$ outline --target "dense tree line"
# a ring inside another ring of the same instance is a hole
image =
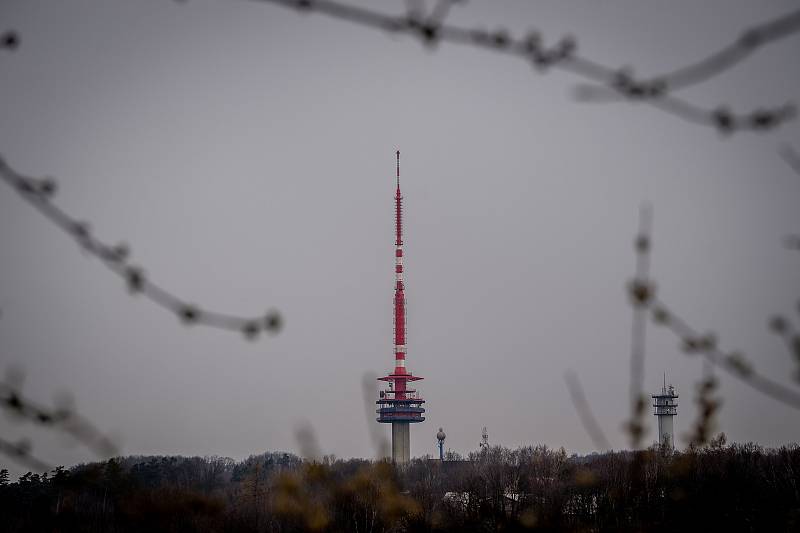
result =
[[[719,439],[708,447],[677,452],[657,449],[578,456],[540,446],[511,449],[493,446],[464,459],[451,454],[444,463],[428,458],[416,459],[401,470],[382,462],[326,457],[318,461],[305,461],[289,453],[264,453],[239,462],[221,457],[126,457],[39,474],[28,473],[11,483],[7,471],[0,471],[0,530],[10,532],[76,531],[95,532],[162,532],[203,531],[232,532],[350,531],[355,532],[402,531],[757,531],[800,531],[800,446],[765,449],[752,444],[728,445]]]

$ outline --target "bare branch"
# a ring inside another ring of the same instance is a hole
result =
[[[130,249],[123,244],[113,246],[103,243],[92,235],[88,224],[72,218],[50,201],[56,191],[56,182],[50,178],[39,179],[21,175],[14,170],[0,156],[0,179],[17,191],[20,196],[58,227],[74,238],[81,248],[98,258],[110,270],[125,280],[130,293],[143,295],[153,302],[175,314],[186,325],[195,324],[241,332],[247,339],[255,339],[261,331],[273,333],[279,331],[282,325],[282,316],[273,310],[262,316],[247,318],[206,310],[185,301],[149,279],[142,268],[129,263]]]
[[[696,403],[698,407],[698,415],[692,427],[692,432],[686,436],[689,443],[690,447],[699,447],[708,443],[715,428],[716,415],[722,404],[722,400],[714,396],[714,394],[719,386],[718,380],[713,376],[713,366],[708,363],[704,366],[704,378],[697,384],[697,394]]]
[[[643,393],[644,371],[644,366],[646,347],[646,309],[654,293],[654,286],[649,277],[649,256],[651,243],[650,236],[652,217],[652,209],[648,206],[644,206],[640,209],[639,226],[639,231],[635,241],[636,259],[636,274],[634,279],[629,285],[629,292],[633,309],[633,320],[631,334],[630,387],[630,400],[632,408],[631,417],[625,426],[630,434],[633,448],[639,448],[645,433],[644,416],[647,405],[646,398]]]
[[[375,384],[378,376],[373,372],[365,372],[362,377],[362,396],[365,409],[365,417],[376,460],[383,460],[389,456],[389,443],[383,431],[379,428],[379,424],[375,424]]]
[[[445,24],[442,20],[453,1],[439,0],[434,10],[443,14],[429,17],[422,24],[417,14],[421,8],[418,2],[409,2],[407,15],[397,16],[332,0],[250,0],[254,2],[273,4],[303,12],[314,12],[348,22],[396,34],[405,34],[420,40],[423,44],[432,45],[442,42],[473,47],[520,58],[541,72],[555,67],[605,87],[626,100],[644,102],[662,111],[696,124],[711,127],[723,133],[732,133],[738,131],[759,131],[772,129],[795,117],[797,109],[790,103],[758,109],[744,113],[731,111],[724,105],[708,110],[672,95],[670,81],[678,87],[700,82],[744,59],[756,47],[794,33],[799,29],[798,12],[746,31],[735,47],[749,50],[746,54],[720,51],[696,63],[649,81],[641,81],[635,78],[630,69],[611,68],[577,54],[577,41],[568,35],[550,48],[543,46],[541,35],[533,33],[524,38],[515,38],[503,29],[491,32]],[[584,87],[578,96],[582,99],[592,98],[597,89]]]
[[[770,320],[769,325],[770,330],[781,338],[785,343],[788,350],[798,366],[796,373],[796,380],[800,383],[800,332],[797,331],[788,320],[780,316],[775,316]],[[800,311],[800,304],[797,309]]]
[[[779,153],[786,163],[800,176],[800,155],[792,147],[788,145],[783,145],[779,151]]]
[[[712,54],[694,63],[655,77],[665,82],[669,90],[674,90],[701,83],[737,65],[757,50],[765,45],[794,34],[800,30],[800,9],[774,19],[766,23],[746,29],[734,42]]]
[[[460,2],[462,0],[436,0],[436,2],[428,17],[427,21],[429,24],[440,25],[444,22],[452,5]]]
[[[741,354],[737,352],[723,352],[718,348],[716,337],[712,334],[701,334],[673,312],[662,302],[658,300],[653,300],[651,307],[654,322],[664,326],[675,334],[682,342],[683,351],[688,355],[698,354],[740,380],[751,387],[767,396],[796,409],[800,409],[800,393],[758,373],[750,362]]]
[[[38,471],[45,472],[53,469],[52,466],[32,455],[30,442],[24,440],[16,443],[0,438],[0,454],[5,455],[21,465]]]
[[[7,383],[0,382],[0,407],[15,416],[39,425],[52,428],[66,433],[92,451],[99,457],[106,457],[118,454],[118,448],[111,439],[102,433],[83,417],[74,411],[71,407],[66,405],[52,409],[47,408],[23,396],[17,386]]]
[[[735,352],[726,353],[719,349],[716,336],[710,333],[704,335],[699,333],[686,322],[669,309],[667,305],[656,297],[655,283],[648,279],[649,255],[651,248],[651,240],[649,234],[649,214],[642,212],[639,235],[636,241],[637,263],[637,276],[628,286],[629,297],[634,310],[634,327],[632,341],[632,352],[631,367],[632,385],[631,392],[635,406],[638,407],[634,395],[642,388],[635,388],[635,383],[642,378],[645,342],[644,333],[645,326],[636,315],[649,309],[655,323],[666,327],[682,340],[682,348],[686,354],[700,354],[709,362],[720,367],[760,392],[791,407],[800,409],[800,393],[757,373],[750,362],[742,354]],[[629,424],[629,430],[635,438],[638,427],[633,419]],[[798,352],[800,355],[800,340],[798,340]]]
[[[595,417],[587,400],[582,386],[577,375],[572,371],[567,371],[564,377],[573,404],[578,414],[583,426],[596,448],[603,451],[610,450],[611,446]]]
[[[625,70],[624,88],[632,90],[643,98],[656,98],[663,94],[708,81],[739,64],[764,45],[792,35],[800,30],[800,9],[774,19],[766,23],[746,29],[735,41],[715,52],[695,62],[666,73],[659,74],[646,79],[639,79],[634,77],[632,70]],[[612,89],[595,85],[581,85],[579,91],[585,100],[618,100],[625,95],[617,91],[616,98]]]

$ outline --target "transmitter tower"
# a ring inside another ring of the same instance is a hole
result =
[[[399,181],[399,151],[397,151],[395,210],[395,257],[394,318],[394,370],[386,376],[377,379],[388,384],[387,388],[379,391],[379,398],[376,402],[377,406],[377,421],[381,423],[390,423],[392,427],[392,461],[400,465],[410,460],[410,424],[424,421],[424,401],[416,390],[408,388],[409,383],[423,379],[406,370],[406,314],[403,272],[402,199]]]
[[[673,419],[677,414],[677,400],[678,396],[672,384],[666,386],[666,379],[664,374],[664,380],[661,393],[652,395],[653,401],[654,414],[657,418],[658,422],[658,444],[663,447],[674,448],[674,438]]]

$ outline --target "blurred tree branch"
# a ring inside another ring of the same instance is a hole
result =
[[[713,394],[719,389],[719,382],[715,377],[713,373],[713,365],[706,361],[704,365],[704,377],[697,385],[697,392],[696,403],[698,408],[697,417],[692,427],[692,431],[685,436],[690,448],[695,448],[703,446],[711,440],[711,435],[715,428],[716,415],[721,407],[723,401]]]
[[[763,46],[792,35],[800,30],[800,9],[764,23],[749,28],[742,32],[738,38],[731,43],[697,61],[668,72],[653,76],[648,79],[635,79],[629,70],[626,82],[630,88],[636,88],[643,96],[664,91],[672,91],[703,83],[738,65]],[[600,91],[601,87],[595,86]]]
[[[796,409],[800,409],[800,392],[791,389],[758,373],[750,362],[740,352],[726,352],[719,349],[716,337],[713,333],[701,334],[673,312],[662,302],[654,298],[650,305],[654,322],[667,328],[682,340],[682,350],[688,355],[700,355],[710,362],[726,371],[765,395],[770,397]]]
[[[786,163],[800,176],[800,155],[792,147],[788,145],[783,145],[779,151],[779,153]]]
[[[39,471],[48,471],[54,469],[51,465],[43,461],[32,455],[30,441],[23,440],[16,443],[0,438],[0,453],[10,458],[16,462],[28,468]]]
[[[723,133],[748,130],[769,130],[796,116],[796,108],[790,103],[762,108],[749,112],[736,112],[723,105],[709,110],[677,97],[672,93],[678,89],[704,82],[731,68],[751,55],[756,49],[800,31],[800,11],[795,11],[744,31],[739,39],[720,50],[694,63],[646,80],[635,77],[632,69],[606,66],[577,54],[578,42],[568,35],[551,47],[544,46],[540,33],[532,32],[524,38],[515,38],[503,29],[492,32],[446,24],[444,20],[454,0],[437,0],[430,17],[424,15],[424,2],[408,1],[405,15],[394,15],[333,0],[249,0],[253,2],[273,4],[303,12],[314,12],[337,19],[395,34],[409,35],[431,48],[441,42],[471,46],[524,59],[538,71],[543,72],[550,68],[558,68],[588,80],[595,85],[579,87],[576,94],[580,101],[607,97],[609,92],[623,99],[648,103],[655,108],[693,123],[712,127]]]
[[[646,431],[644,423],[644,417],[647,407],[647,399],[643,392],[644,384],[644,367],[646,351],[646,325],[647,321],[645,304],[651,293],[653,285],[649,278],[650,256],[650,235],[652,220],[652,209],[648,206],[644,206],[640,209],[639,220],[639,231],[635,242],[636,258],[636,272],[634,280],[629,284],[629,289],[633,311],[633,319],[631,333],[630,384],[629,396],[632,408],[631,417],[625,426],[631,437],[631,444],[634,449],[639,448]]]
[[[86,419],[75,411],[73,407],[66,401],[60,406],[50,409],[25,397],[21,392],[19,384],[8,382],[0,382],[0,407],[14,417],[62,432],[68,435],[100,457],[106,457],[118,454],[118,449],[112,440],[97,429]]]
[[[568,371],[564,377],[573,404],[584,428],[594,444],[595,448],[602,451],[607,451],[611,449],[610,444],[603,431],[600,425],[595,418],[578,377],[573,371]]]
[[[76,240],[82,249],[98,258],[110,270],[125,280],[131,294],[142,294],[154,303],[174,313],[186,325],[196,324],[222,329],[238,331],[242,333],[249,339],[254,339],[262,332],[278,332],[282,325],[281,315],[274,311],[269,312],[262,316],[249,318],[225,314],[204,309],[184,301],[169,291],[149,279],[142,268],[129,263],[130,250],[124,243],[113,246],[103,243],[92,235],[88,224],[72,218],[53,203],[52,199],[57,189],[56,182],[51,178],[38,179],[22,175],[11,168],[0,155],[0,179],[10,186],[24,199],[50,221]]]
[[[653,322],[672,331],[682,342],[682,349],[688,355],[700,355],[710,363],[719,367],[761,393],[796,409],[800,409],[800,393],[758,373],[751,362],[740,352],[726,352],[719,349],[716,337],[713,333],[701,334],[673,311],[662,301],[657,298],[655,284],[639,274],[636,279],[629,284],[628,291],[630,299],[635,309],[645,309],[650,310]],[[649,254],[651,248],[649,238],[643,248],[641,239],[637,239],[636,249],[638,254]],[[797,341],[797,349],[800,354],[800,340]]]

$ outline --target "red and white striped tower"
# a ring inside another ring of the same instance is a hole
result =
[[[407,388],[407,383],[423,379],[408,372],[406,366],[406,315],[403,274],[402,201],[399,180],[399,151],[396,152],[397,160],[395,206],[396,237],[395,244],[395,256],[396,262],[395,273],[394,308],[394,344],[395,366],[393,373],[377,379],[388,383],[388,389],[381,390],[377,402],[378,423],[392,423],[392,460],[397,463],[406,463],[410,458],[410,439],[409,424],[424,421],[424,401],[415,390]]]

